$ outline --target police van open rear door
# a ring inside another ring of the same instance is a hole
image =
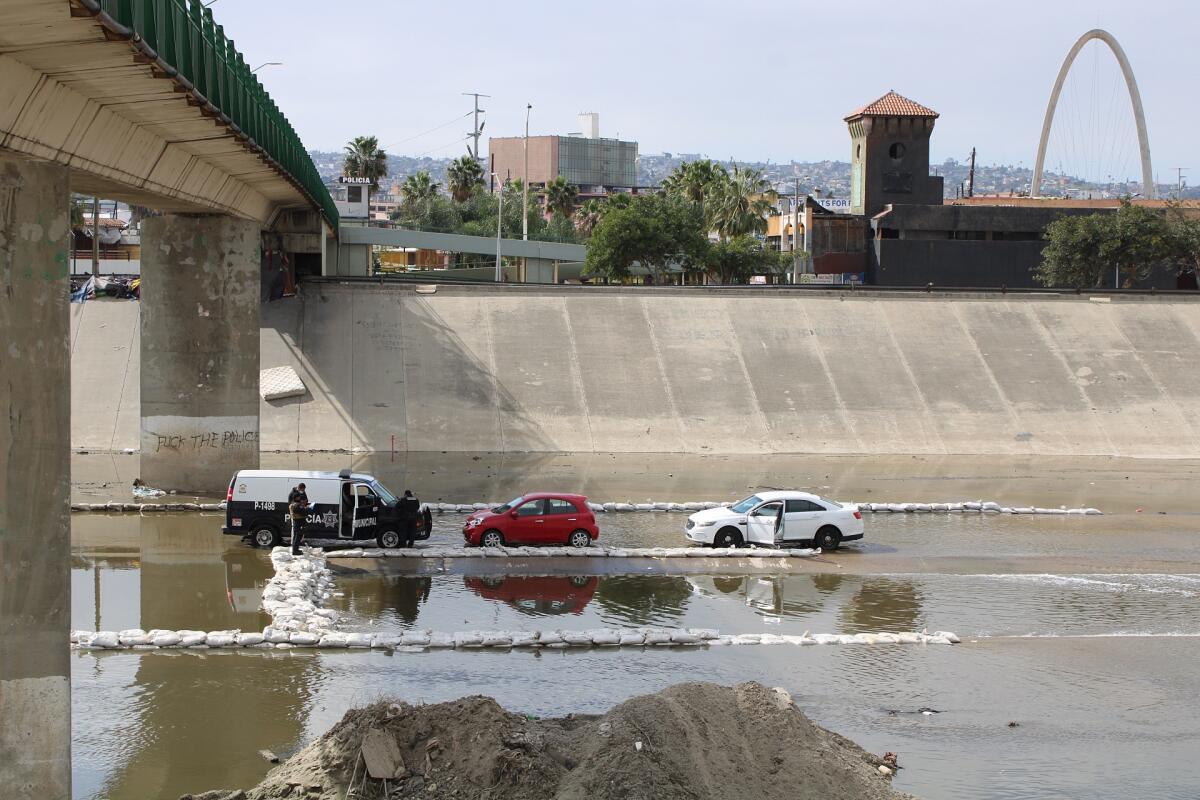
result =
[[[353,500],[354,498],[351,526],[351,536],[356,539],[374,538],[376,534],[379,506],[379,500],[366,484],[353,484]]]

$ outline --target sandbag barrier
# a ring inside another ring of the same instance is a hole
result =
[[[676,548],[625,548],[598,546],[580,547],[545,546],[533,547],[462,547],[425,546],[402,549],[358,548],[327,551],[328,558],[480,558],[551,557],[677,558],[682,557],[711,558],[810,558],[821,554],[820,548],[765,548],[761,547],[731,548],[684,547]],[[319,539],[311,544],[321,544]]]
[[[442,632],[422,630],[396,634],[292,632],[284,639],[273,641],[264,634],[235,631],[176,631],[135,629],[117,632],[74,631],[71,635],[71,648],[81,650],[131,650],[136,651],[230,649],[256,650],[325,649],[365,649],[407,652],[425,652],[433,650],[510,649],[555,649],[609,647],[697,647],[763,645],[869,645],[902,644],[944,645],[960,643],[959,637],[951,632],[891,632],[844,634],[815,634],[787,635],[764,633],[724,635],[715,629],[641,627],[628,629],[611,629],[524,631],[510,630]]]
[[[1079,515],[1099,515],[1103,513],[1096,508],[1046,508],[1027,506],[1003,506],[996,502],[978,500],[972,501],[937,503],[863,503],[858,506],[863,513],[966,513],[999,514]],[[176,512],[198,511],[211,512],[225,511],[225,503],[172,502],[168,503],[108,503],[73,503],[70,510],[84,512],[133,513]],[[701,502],[656,502],[634,503],[621,502],[587,503],[594,513],[638,512],[665,512],[688,513],[720,507],[730,507],[732,502],[705,501]],[[425,504],[421,507],[438,514],[467,514],[496,507],[498,503],[438,503]]]
[[[252,650],[309,648],[332,649],[375,649],[418,653],[435,649],[479,649],[678,646],[683,647],[735,645],[922,644],[959,644],[959,637],[950,632],[829,634],[782,635],[766,633],[722,635],[717,629],[644,627],[628,629],[609,629],[534,631],[485,631],[435,632],[428,628],[396,635],[336,631],[337,611],[321,607],[333,594],[333,578],[324,553],[315,548],[301,548],[301,554],[293,555],[287,547],[273,548],[271,558],[275,573],[264,588],[262,609],[272,617],[272,623],[260,633],[235,630],[207,631],[190,630],[130,629],[119,631],[73,631],[69,637],[73,650],[132,650],[137,651],[231,649]]]

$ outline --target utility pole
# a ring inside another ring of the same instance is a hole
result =
[[[492,171],[491,175],[493,180],[497,186],[497,191],[499,202],[497,220],[495,281],[499,283],[503,280],[502,263],[502,219],[504,192],[504,187],[496,173]]]
[[[970,156],[970,163],[967,187],[967,197],[973,197],[976,151],[977,150],[973,146]]]
[[[1190,168],[1184,167],[1175,167],[1177,174],[1177,190],[1176,199],[1181,199],[1184,183],[1183,176],[1183,172]]]
[[[528,200],[529,188],[528,165],[528,145],[530,113],[533,105],[527,103],[527,111],[525,125],[525,135],[523,143],[523,157],[524,161],[523,172],[523,183],[522,226],[523,240],[528,240]]]
[[[99,224],[99,197],[93,197],[93,204],[92,211],[93,219],[92,242],[92,275],[98,278],[100,271],[100,267],[99,263],[100,259]]]
[[[792,214],[793,220],[791,246],[793,253],[793,268],[792,283],[796,285],[799,281],[800,269],[799,226],[800,203],[799,198],[800,180],[798,175],[794,176],[795,186]]]
[[[482,129],[479,120],[479,114],[486,110],[479,108],[479,98],[484,97],[489,99],[489,95],[477,93],[461,93],[465,96],[472,96],[474,99],[474,121],[473,130],[470,135],[474,138],[474,150],[471,155],[478,161],[481,161],[480,150],[480,138]]]

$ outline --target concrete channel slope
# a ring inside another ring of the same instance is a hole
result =
[[[347,450],[722,453],[1052,454],[1179,458],[1200,456],[1200,303],[1187,299],[1028,295],[896,295],[877,293],[580,289],[576,287],[440,287],[432,294],[417,293],[413,286],[307,284],[302,296],[262,307],[262,368],[292,364],[308,385],[309,395],[261,405],[262,447],[270,451]],[[74,447],[120,450],[137,446],[137,367],[136,304],[89,303],[74,317]]]

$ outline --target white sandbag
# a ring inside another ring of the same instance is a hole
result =
[[[952,632],[944,631],[937,631],[932,634],[933,636],[946,639],[950,643],[956,644],[961,642],[960,638]]]
[[[88,643],[91,647],[109,649],[115,649],[121,646],[118,632],[104,631],[96,633],[89,638]]]
[[[900,644],[915,644],[921,642],[921,635],[914,632],[899,632],[896,636]]]
[[[899,636],[894,633],[882,632],[874,634],[875,643],[884,644],[894,644],[899,643]]]
[[[621,631],[609,629],[600,629],[587,632],[593,645],[598,646],[619,646],[621,642]]]
[[[511,637],[511,645],[514,647],[529,647],[538,643],[539,637],[538,632],[518,631],[513,631]]]
[[[632,504],[624,503],[616,503],[614,510],[620,512],[631,512],[637,510]]]
[[[299,646],[313,646],[317,645],[321,638],[318,634],[306,631],[298,631],[290,634],[289,641],[291,644]]]
[[[562,637],[563,641],[570,646],[575,647],[582,647],[591,646],[592,642],[590,637],[586,632],[576,631],[562,631]]]
[[[673,635],[668,631],[650,631],[645,633],[645,644],[650,645],[669,644]]]
[[[614,502],[603,502],[603,508],[605,512],[614,512],[618,510],[617,507],[618,504]]]
[[[697,644],[701,642],[701,638],[692,632],[685,630],[678,630],[673,632],[670,637],[671,642],[675,644]]]
[[[564,643],[561,631],[541,631],[538,639],[538,643],[545,646],[560,644]]]
[[[859,633],[854,635],[854,638],[857,643],[870,644],[876,644],[878,641],[875,635],[871,633]]]
[[[840,637],[835,634],[825,634],[820,633],[812,635],[812,639],[819,645],[836,644],[840,642]]]
[[[1089,508],[1084,509],[1084,515],[1102,515],[1102,512],[1098,509],[1089,507]]]
[[[663,511],[669,511],[671,504],[667,502],[655,502],[650,504],[652,506],[652,510]]]
[[[454,632],[453,639],[455,648],[478,647],[482,645],[483,635],[480,631],[465,631],[463,632]]]
[[[237,644],[246,647],[255,646],[264,642],[265,638],[263,634],[251,632],[237,633],[236,640]]]
[[[682,504],[683,511],[693,512],[702,510],[705,508],[705,504],[701,502],[687,502]]]
[[[981,503],[981,510],[986,511],[998,511],[1002,508],[998,503],[990,501]]]
[[[634,632],[622,632],[619,638],[619,644],[622,646],[640,646],[645,644],[645,634]]]
[[[236,641],[236,633],[225,631],[213,631],[208,633],[206,642],[209,647],[227,647],[235,645]]]
[[[1014,507],[1011,511],[1015,514],[1034,514],[1034,509],[1030,507]]]
[[[719,507],[723,506],[724,504],[712,501],[706,501],[701,504],[704,510],[708,510]]]
[[[715,629],[697,628],[689,628],[687,631],[703,641],[713,640],[719,638],[719,631]]]
[[[654,503],[639,503],[634,505],[635,510],[641,512],[645,512],[654,510]]]
[[[764,645],[781,645],[787,643],[787,639],[781,635],[769,633],[760,634],[759,644]]]
[[[425,646],[429,645],[431,637],[431,632],[426,630],[405,631],[400,637],[400,644],[404,646]]]
[[[511,632],[505,631],[490,631],[483,634],[481,641],[482,647],[512,647],[512,636]]]
[[[118,632],[118,637],[119,641],[122,646],[132,646],[140,644],[149,644],[150,638],[146,631],[142,629],[127,629]]]
[[[969,511],[978,511],[982,510],[982,503],[978,501],[969,501],[962,503],[964,510]]]
[[[429,641],[427,646],[431,648],[447,648],[454,647],[455,643],[454,638],[451,634],[443,632],[439,632],[430,634]]]
[[[478,502],[472,505],[474,511],[478,511],[485,510],[489,510],[491,507],[488,503]]]
[[[401,646],[402,636],[387,634],[376,634],[372,638],[371,647],[379,649],[394,649]]]
[[[339,632],[329,632],[322,635],[317,645],[322,648],[344,648],[348,646],[349,642],[349,635]]]
[[[202,631],[188,630],[177,631],[180,636],[179,647],[190,648],[207,647],[207,633]]]
[[[459,513],[472,513],[476,510],[474,505],[469,504],[458,504],[456,511]]]
[[[732,637],[731,644],[738,645],[756,645],[761,642],[762,634],[740,634]]]
[[[371,648],[373,636],[370,633],[356,632],[347,634],[346,639],[347,647],[354,648]]]
[[[604,505],[600,503],[590,502],[589,500],[588,505],[589,509],[595,513],[603,513],[607,510]]]
[[[150,643],[158,647],[168,647],[177,646],[181,643],[181,638],[177,632],[169,631],[162,631],[155,634]]]

